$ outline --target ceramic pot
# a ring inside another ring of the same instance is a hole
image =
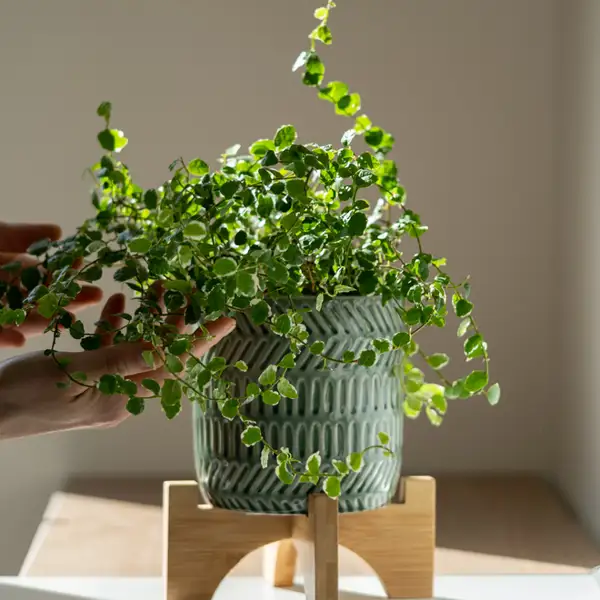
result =
[[[345,459],[347,454],[378,443],[377,433],[382,431],[391,436],[392,458],[384,457],[381,450],[369,451],[361,472],[352,473],[343,480],[339,508],[340,512],[353,512],[374,509],[389,503],[400,477],[403,430],[402,396],[399,381],[392,371],[401,358],[399,351],[381,355],[373,367],[330,363],[326,371],[322,370],[322,361],[306,349],[296,357],[296,367],[285,374],[298,390],[299,399],[284,399],[276,406],[270,406],[257,399],[243,407],[244,412],[258,423],[270,444],[276,448],[288,447],[296,458],[304,460],[316,451],[320,451],[323,468],[331,472],[331,459]],[[193,419],[195,462],[200,488],[207,500],[216,507],[249,512],[280,514],[306,514],[308,494],[317,490],[310,484],[296,482],[287,486],[277,479],[272,463],[266,470],[260,467],[260,447],[247,448],[240,441],[242,426],[239,420],[228,422],[221,415],[215,403],[210,403],[205,412],[195,403]],[[327,302],[317,313],[313,296],[294,299],[295,308],[312,309],[303,316],[312,341],[325,341],[325,354],[340,358],[346,349],[358,353],[369,346],[370,340],[380,337],[390,338],[404,326],[391,304],[383,307],[378,297],[343,297]],[[242,391],[269,365],[278,363],[290,350],[287,340],[254,323],[241,313],[237,318],[237,329],[217,345],[211,355],[225,357],[229,364],[241,359],[250,366],[246,374],[230,368],[226,376]],[[272,307],[275,313],[284,312],[289,305],[282,303]]]

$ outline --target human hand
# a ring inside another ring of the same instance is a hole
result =
[[[104,395],[94,386],[83,387],[75,383],[63,389],[57,387],[56,382],[69,383],[68,375],[58,366],[54,357],[45,355],[42,351],[11,358],[0,365],[0,439],[15,438],[66,430],[115,426],[130,415],[126,408],[127,397],[120,395]],[[98,350],[63,353],[57,353],[57,359],[68,359],[68,373],[82,372],[87,374],[87,381],[93,382],[105,374],[118,374],[138,385],[137,397],[153,395],[140,385],[143,378],[150,378],[162,383],[170,374],[163,368],[151,369],[142,357],[142,352],[149,347],[142,343],[127,343],[113,344],[114,332],[107,332],[107,327],[103,324],[95,333],[102,335],[102,345]],[[198,358],[235,328],[235,320],[228,318],[222,318],[205,326],[213,337],[207,340],[200,331],[190,353]],[[125,307],[124,295],[116,294],[109,298],[103,309],[100,322],[109,324],[112,331],[122,326],[121,314]],[[183,328],[182,318],[170,321],[176,328]]]
[[[49,224],[9,224],[0,222],[0,296],[2,296],[2,286],[22,288],[19,275],[25,269],[37,267],[40,263],[35,257],[26,254],[27,249],[35,242],[45,238],[54,241],[60,239],[61,229],[57,225]],[[36,311],[32,311],[22,325],[0,327],[0,348],[7,347],[20,347],[24,345],[28,338],[42,333],[48,325],[48,320],[44,318]],[[80,292],[74,302],[69,305],[68,309],[72,312],[76,312],[98,303],[102,297],[102,291],[98,287],[90,285],[83,285]],[[21,267],[16,271],[1,270],[3,265],[7,265],[16,262],[20,263]],[[43,277],[43,270],[39,267],[39,272]]]

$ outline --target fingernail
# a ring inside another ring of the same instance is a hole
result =
[[[235,319],[227,318],[227,322],[225,325],[225,335],[226,335],[232,332],[236,327],[236,323]]]

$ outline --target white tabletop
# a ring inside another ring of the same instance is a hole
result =
[[[435,581],[435,600],[600,600],[600,578],[597,574],[578,575],[438,576]],[[163,580],[156,578],[0,578],[0,600],[164,600]],[[299,600],[304,597],[300,589],[275,589],[259,578],[232,577],[225,580],[215,595],[213,600],[233,600],[249,596],[266,600]],[[347,599],[358,600],[382,596],[382,589],[377,579],[364,577],[347,577],[340,580],[341,589],[353,592]],[[345,599],[343,592],[339,598]]]

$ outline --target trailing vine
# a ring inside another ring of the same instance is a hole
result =
[[[335,5],[332,0],[314,12],[318,24],[309,36],[310,47],[299,55],[292,69],[301,72],[304,85],[315,88],[320,98],[332,104],[336,113],[354,121],[342,137],[340,147],[299,142],[293,125],[279,127],[273,138],[255,141],[243,155],[239,144],[222,153],[220,170],[212,171],[204,160],[179,158],[170,165],[171,177],[159,187],[142,190],[118,156],[128,142],[122,131],[112,127],[112,106],[104,101],[96,111],[105,124],[97,139],[105,154],[92,169],[94,217],[85,221],[72,236],[57,242],[39,240],[28,252],[39,258],[39,265],[22,269],[18,262],[1,267],[15,275],[10,282],[0,282],[0,326],[19,326],[34,309],[47,319],[52,345],[46,352],[69,377],[58,384],[97,388],[104,394],[125,394],[129,412],[140,415],[148,402],[159,402],[169,420],[181,412],[183,396],[201,405],[216,402],[224,419],[244,421],[241,441],[247,446],[262,445],[262,464],[266,469],[273,459],[279,480],[290,485],[296,479],[322,485],[328,496],[339,496],[341,480],[351,471],[360,471],[367,451],[377,448],[390,455],[388,435],[382,431],[372,445],[333,462],[334,472],[324,472],[318,452],[303,463],[285,448],[272,447],[257,424],[245,415],[242,407],[250,401],[276,405],[284,398],[294,401],[299,394],[286,375],[305,348],[328,364],[343,363],[362,369],[372,367],[382,354],[399,350],[405,358],[396,369],[404,392],[404,413],[414,419],[424,412],[433,425],[440,426],[450,400],[485,395],[492,406],[501,398],[499,384],[491,384],[489,350],[473,315],[469,281],[455,282],[445,270],[446,259],[426,253],[421,240],[428,229],[408,206],[395,161],[389,158],[395,138],[361,112],[361,97],[341,81],[325,81],[325,66],[316,48],[333,42],[328,20]],[[66,331],[87,351],[100,347],[101,335],[89,333],[65,308],[81,289],[80,282],[98,282],[106,269],[115,269],[113,278],[133,291],[137,304],[134,312],[121,315],[127,323],[115,333],[115,343],[144,341],[149,345],[143,356],[149,368],[163,364],[171,376],[162,383],[146,378],[141,386],[113,372],[91,381],[85,373],[72,372],[57,350],[57,341]],[[385,339],[373,339],[366,350],[334,356],[325,353],[325,340],[310,339],[301,310],[273,311],[273,302],[284,298],[293,308],[295,298],[305,295],[316,296],[316,310],[337,296],[378,296],[383,304],[392,303],[406,327]],[[289,353],[277,364],[270,365],[244,390],[237,390],[227,376],[232,370],[248,371],[246,363],[229,364],[220,355],[201,361],[190,352],[199,332],[207,336],[206,322],[243,312],[289,342]],[[445,328],[450,306],[461,321],[458,332],[467,362],[477,359],[481,365],[452,382],[443,374],[450,357],[444,353],[428,353],[418,344],[418,334],[428,327]],[[183,318],[192,331],[183,333],[170,322],[172,316]],[[374,189],[379,197],[374,207],[363,196]],[[437,382],[427,382],[423,367],[430,369]],[[352,148],[362,142],[366,149],[360,153]]]

